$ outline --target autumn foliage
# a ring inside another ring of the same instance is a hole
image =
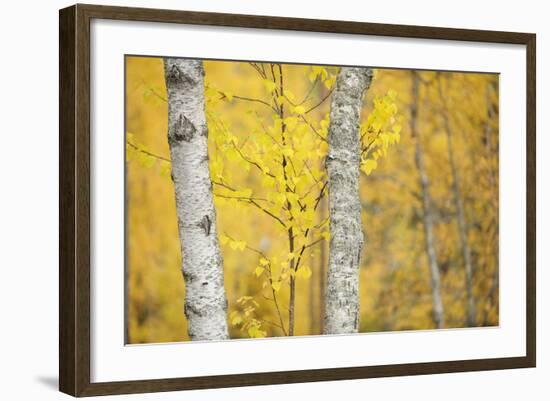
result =
[[[477,325],[498,325],[498,75],[419,71],[420,86],[416,102],[418,135],[414,138],[409,130],[413,75],[407,70],[377,69],[364,102],[360,129],[361,157],[361,203],[365,241],[360,268],[360,332],[434,329],[431,288],[423,226],[422,191],[415,159],[416,141],[420,142],[430,186],[430,202],[434,223],[434,241],[440,273],[446,327],[465,327],[467,323],[467,297],[463,251],[460,239],[453,178],[458,178],[472,265],[472,287]],[[339,67],[239,62],[205,61],[205,94],[209,141],[209,164],[215,198],[219,239],[222,248],[231,338],[242,338],[322,334],[324,294],[330,233],[328,222],[326,158],[331,96]],[[183,304],[185,294],[167,135],[167,100],[162,59],[149,57],[128,57],[126,61],[127,273],[127,342],[132,343],[166,342],[188,340]],[[449,144],[452,148],[454,164],[449,161]]]

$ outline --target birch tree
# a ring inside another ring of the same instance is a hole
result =
[[[487,302],[484,308],[482,322],[484,326],[489,325],[488,317],[490,309],[496,308],[498,313],[499,266],[499,241],[498,237],[499,227],[498,211],[499,205],[498,160],[498,142],[494,138],[495,134],[493,124],[497,121],[497,138],[498,136],[498,116],[497,105],[494,104],[492,99],[495,93],[498,93],[498,80],[492,80],[487,83],[485,98],[487,106],[483,140],[485,155],[488,167],[486,172],[488,179],[492,202],[491,208],[497,212],[492,215],[492,222],[494,229],[487,237],[492,243],[491,249],[495,259],[491,285],[486,297]]]
[[[421,191],[424,235],[426,251],[428,259],[432,297],[433,320],[437,328],[444,328],[444,308],[441,293],[441,285],[440,272],[436,255],[433,222],[430,193],[430,184],[425,165],[422,147],[417,123],[418,117],[419,93],[419,87],[420,79],[417,72],[412,71],[412,96],[410,108],[410,129],[415,145],[415,162],[418,172]]]
[[[455,160],[452,131],[449,119],[449,112],[446,99],[443,93],[441,77],[438,73],[439,80],[438,85],[440,100],[443,106],[443,113],[442,117],[447,140],[448,155],[451,172],[453,201],[456,210],[458,231],[464,266],[465,278],[466,300],[467,304],[466,313],[466,324],[471,327],[476,325],[476,305],[473,293],[472,275],[473,271],[471,257],[471,251],[468,239],[467,224],[462,196],[460,186],[460,179]]]
[[[372,79],[372,69],[343,67],[337,77],[336,86],[332,97],[328,138],[329,146],[326,164],[328,174],[330,235],[329,262],[327,279],[324,334],[357,333],[359,328],[359,300],[358,296],[360,259],[364,241],[361,220],[361,206],[359,196],[359,184],[361,153],[360,140],[360,117],[364,93],[368,88]]]
[[[175,192],[178,223],[182,257],[182,271],[186,287],[185,304],[185,313],[188,323],[188,332],[191,340],[221,340],[229,338],[226,318],[227,304],[224,286],[223,263],[217,236],[216,219],[208,161],[208,131],[205,115],[204,82],[204,69],[202,61],[164,58],[165,79],[168,97],[168,140],[171,157],[171,171]]]

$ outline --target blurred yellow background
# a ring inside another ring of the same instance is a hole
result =
[[[478,325],[498,325],[498,75],[418,72],[421,80],[418,109],[418,126],[430,187],[435,225],[435,242],[441,275],[446,327],[464,327],[466,319],[466,294],[464,286],[464,267],[453,199],[447,135],[443,115],[447,113],[453,136],[453,146],[468,227],[468,243],[472,250],[473,283]],[[126,57],[127,205],[127,343],[171,342],[188,340],[183,304],[185,288],[181,272],[181,258],[167,137],[167,109],[162,58]],[[419,177],[414,161],[415,143],[410,131],[411,72],[406,70],[377,69],[364,103],[363,120],[367,121],[375,106],[374,99],[387,99],[396,110],[389,115],[393,128],[400,126],[399,141],[392,143],[378,160],[375,169],[361,176],[362,214],[365,238],[360,275],[360,332],[428,329],[433,328],[430,280],[422,224]],[[265,277],[257,274],[262,261],[256,250],[284,262],[288,253],[287,235],[270,216],[248,203],[219,196],[214,199],[222,245],[230,338],[247,338],[251,334],[243,329],[243,320],[254,317],[267,337],[285,335],[278,325],[280,318],[270,297],[273,289],[264,287]],[[223,176],[236,187],[250,189],[255,196],[263,196],[266,186],[261,173],[230,152],[219,150],[220,121],[241,147],[273,125],[270,111],[264,104],[245,99],[264,99],[269,103],[265,82],[248,62],[205,61],[211,171],[214,179],[223,162]],[[330,92],[337,69],[285,64],[282,69],[287,90],[296,102],[308,97],[305,108],[320,105],[307,114],[294,108],[299,123],[296,133],[300,145],[315,153],[309,156],[319,177],[324,171],[322,143],[314,131],[325,131],[330,104]],[[305,251],[302,264],[309,269],[296,278],[296,312],[295,335],[314,335],[322,333],[323,293],[328,254],[328,241],[320,240]],[[327,203],[324,197],[311,218],[321,234],[328,215]],[[288,318],[288,288],[285,284],[277,291],[283,322]]]

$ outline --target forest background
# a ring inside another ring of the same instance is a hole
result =
[[[489,74],[418,72],[403,70],[377,69],[364,101],[362,132],[365,151],[361,180],[362,219],[366,241],[361,260],[360,279],[360,332],[428,329],[435,328],[430,264],[426,244],[423,198],[425,190],[417,158],[421,152],[429,193],[430,214],[433,218],[433,244],[439,273],[446,328],[498,324],[498,76]],[[286,93],[281,99],[273,96],[278,77],[270,84],[247,62],[205,61],[207,111],[210,141],[210,166],[214,187],[218,226],[222,246],[231,338],[288,335],[289,274],[285,275],[285,265],[299,260],[300,267],[296,272],[294,335],[321,334],[328,249],[327,205],[323,190],[325,144],[330,98],[338,68],[282,64]],[[183,308],[185,290],[181,272],[181,258],[167,140],[167,109],[162,58],[130,57],[126,59],[127,223],[127,343],[144,343],[188,340]],[[294,171],[290,171],[298,211],[301,201],[314,206],[295,217],[295,230],[303,235],[297,239],[294,252],[289,252],[287,233],[272,215],[289,223],[284,207],[288,199],[279,197],[276,168],[267,162],[282,156],[294,162]],[[475,302],[474,324],[469,320],[466,270],[456,194],[458,189],[462,209],[466,242],[470,254],[472,298]],[[285,103],[293,139],[284,147],[272,141],[280,124],[271,107]]]

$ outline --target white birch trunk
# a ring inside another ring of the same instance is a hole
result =
[[[351,68],[343,67],[338,75],[334,92],[332,98],[328,139],[329,151],[326,160],[328,175],[330,234],[329,261],[326,290],[324,334],[342,334],[359,332],[359,272],[360,260],[363,244],[363,234],[361,220],[361,206],[359,196],[360,156],[360,140],[359,136],[360,118],[364,92],[369,88],[372,77],[372,70],[364,68]]]
[[[182,271],[186,287],[185,304],[185,313],[188,323],[188,334],[192,340],[221,340],[229,338],[226,318],[227,304],[224,287],[223,262],[218,241],[216,223],[216,215],[213,202],[212,189],[208,160],[208,131],[206,123],[204,93],[204,70],[202,61],[165,58],[164,65],[169,108],[168,115],[168,136],[172,165],[172,179],[174,183],[179,232],[182,256]]]
[[[419,101],[419,96],[418,92],[419,80],[417,73],[413,71],[412,78],[411,119],[410,117],[411,133],[415,141],[415,161],[417,169],[419,173],[419,178],[422,194],[423,223],[426,251],[428,258],[432,295],[432,310],[434,322],[437,328],[444,328],[444,308],[441,293],[441,284],[440,273],[435,249],[433,227],[433,218],[431,208],[431,202],[429,188],[429,180],[424,163],[422,147],[417,126],[417,109]]]

